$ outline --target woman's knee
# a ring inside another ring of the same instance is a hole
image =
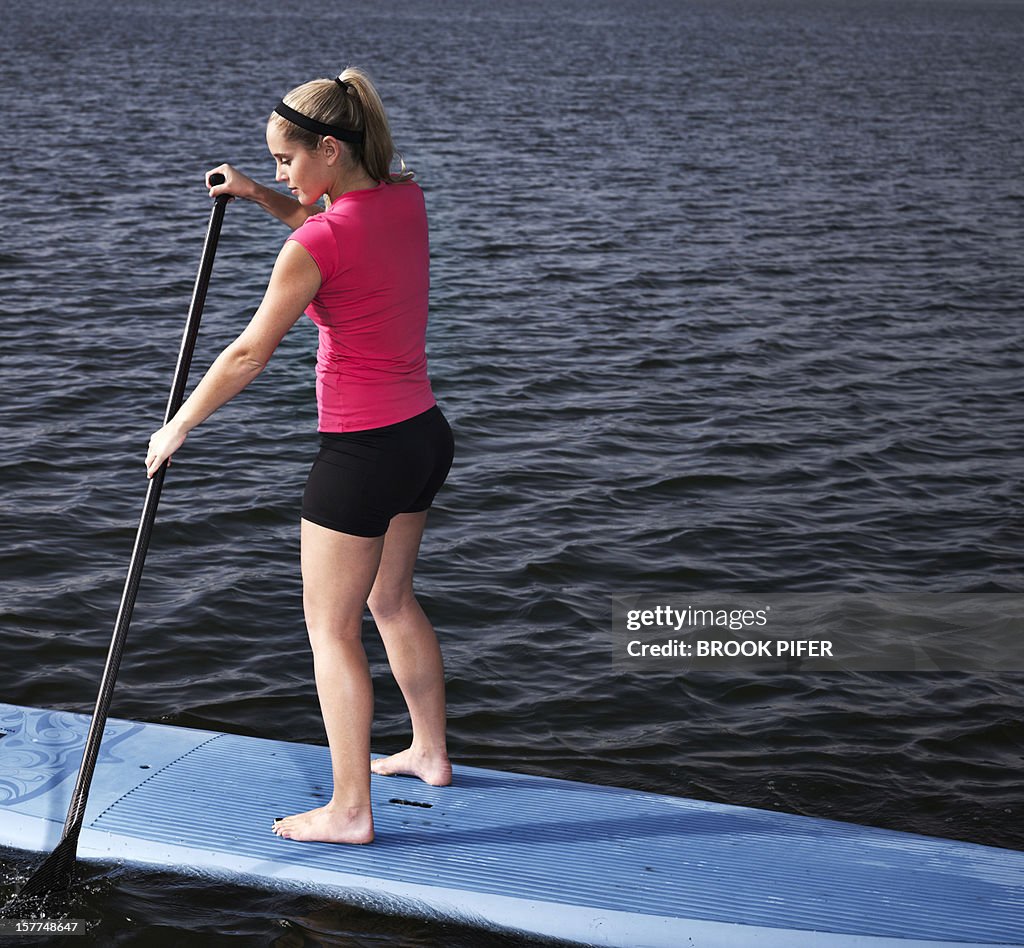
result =
[[[362,641],[362,621],[340,622],[335,620],[321,621],[307,616],[306,621],[307,632],[311,647],[316,651],[321,648],[329,648],[335,645],[347,645]]]
[[[310,641],[315,646],[321,642],[357,640],[361,638],[363,618],[365,606],[360,602],[340,602],[333,597],[325,595],[321,589],[304,589],[303,599],[304,617]]]
[[[411,583],[394,586],[375,583],[368,598],[367,605],[375,621],[385,621],[399,614],[411,606],[417,605],[413,589]]]

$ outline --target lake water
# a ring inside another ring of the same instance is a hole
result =
[[[458,456],[424,542],[419,591],[445,648],[454,761],[793,812],[1023,849],[1024,695],[1020,673],[700,673],[612,668],[611,596],[703,591],[1024,592],[1022,268],[1024,256],[1024,2],[991,0],[659,0],[483,4],[465,0],[379,5],[62,0],[0,11],[0,70],[5,103],[0,257],[1,701],[82,711],[91,709],[144,495],[143,450],[161,417],[209,213],[202,174],[225,159],[270,182],[262,128],[272,106],[292,86],[355,62],[371,71],[389,109],[396,141],[426,191],[432,236],[431,368],[437,395],[456,432]],[[112,714],[289,740],[323,742],[301,612],[297,534],[301,490],[315,446],[314,327],[304,320],[286,339],[263,377],[192,436],[170,470]],[[271,893],[168,874],[90,867],[68,914],[92,920],[96,945],[514,945],[512,938],[393,917],[303,893]],[[284,231],[254,205],[229,205],[195,363],[203,369],[256,308]],[[408,723],[371,628],[366,630],[376,690],[375,751],[404,747]],[[6,851],[0,897],[12,891],[39,857]]]

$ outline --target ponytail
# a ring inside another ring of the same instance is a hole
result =
[[[354,163],[361,165],[373,180],[389,183],[410,180],[415,176],[406,166],[400,155],[396,155],[384,107],[373,84],[365,72],[356,67],[348,67],[335,79],[316,79],[295,88],[284,97],[283,102],[292,109],[317,122],[362,133],[362,141],[341,143],[348,150]],[[269,120],[276,123],[286,138],[314,151],[320,146],[324,136],[302,128],[275,112]],[[401,165],[397,173],[391,172],[391,166],[396,157]]]

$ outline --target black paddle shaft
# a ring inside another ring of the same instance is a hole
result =
[[[78,839],[82,828],[88,795],[100,747],[154,524],[167,466],[166,461],[149,481],[144,507],[120,604],[76,783],[72,795],[60,843],[22,887],[13,903],[9,903],[1,914],[9,914],[12,907],[27,899],[37,899],[51,892],[70,889],[77,855]],[[220,195],[215,199],[167,405],[164,422],[169,422],[181,406],[196,342],[228,196]],[[223,176],[215,175],[209,180],[212,186],[223,182]]]

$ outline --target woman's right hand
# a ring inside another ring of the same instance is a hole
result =
[[[229,164],[223,164],[208,171],[206,175],[206,183],[211,198],[226,194],[235,197],[252,199],[257,189],[256,183],[250,178],[237,170]],[[210,177],[215,174],[221,174],[225,179],[223,183],[216,185],[210,185]]]
[[[147,477],[152,478],[165,461],[169,461],[172,455],[179,449],[186,439],[187,433],[174,419],[151,436],[145,462],[147,469]]]
[[[299,226],[310,216],[320,210],[319,206],[315,207],[303,207],[296,198],[256,182],[230,165],[225,163],[207,172],[206,183],[211,199],[221,195],[242,198],[258,204],[274,217],[280,220],[293,230]],[[211,185],[210,177],[215,174],[222,174],[226,180],[221,184]]]

